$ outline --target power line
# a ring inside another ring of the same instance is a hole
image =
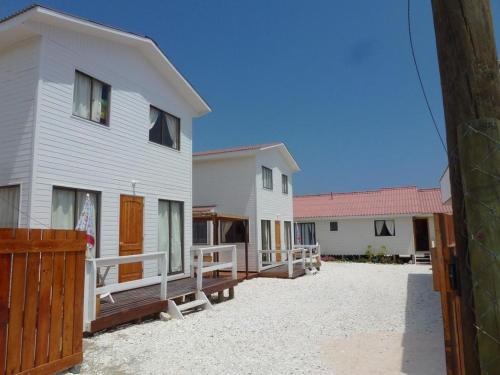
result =
[[[424,87],[423,82],[421,75],[416,58],[413,41],[411,27],[411,0],[407,0],[407,19],[409,39],[413,61],[417,74],[423,96],[425,100],[426,104],[428,110],[434,126],[436,132],[439,138],[443,148],[447,155],[447,148],[443,138],[440,132],[434,115],[432,110]]]
[[[34,218],[28,214],[22,211],[19,206],[18,206],[6,199],[1,196],[0,195],[0,200],[1,200],[18,212],[18,214],[19,214],[26,217],[36,223],[37,223],[47,229],[50,229],[50,227],[49,227],[42,222]],[[29,224],[28,222],[28,226],[30,226]]]

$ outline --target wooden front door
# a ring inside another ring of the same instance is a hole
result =
[[[143,212],[144,206],[143,197],[122,195],[120,197],[120,216],[119,245],[119,255],[122,256],[143,254]],[[142,262],[137,263],[124,264],[119,266],[119,282],[123,282],[141,279],[143,274]]]
[[[280,221],[275,221],[275,249],[278,250],[276,251],[281,250],[281,228]],[[281,254],[282,253],[278,252],[276,254],[276,260],[277,262],[281,261]]]

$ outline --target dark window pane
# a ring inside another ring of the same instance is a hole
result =
[[[208,242],[208,231],[207,226],[208,228],[207,222],[203,221],[193,221],[193,243],[196,244],[207,244]]]
[[[150,129],[149,134],[149,141],[157,143],[162,144],[162,125],[164,117],[161,113],[157,118],[152,128]]]
[[[330,222],[330,231],[338,231],[338,222]]]
[[[239,221],[231,222],[227,222],[221,221],[221,242],[226,243],[245,243],[245,227],[243,222]]]

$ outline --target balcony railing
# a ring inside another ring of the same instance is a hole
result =
[[[203,274],[211,272],[231,269],[231,276],[233,280],[237,280],[237,250],[236,245],[222,245],[220,246],[192,247],[191,252],[191,278],[196,276],[197,282],[197,290],[201,291],[203,286]],[[219,261],[217,262],[213,261],[209,262],[204,260],[204,257],[208,255],[212,255],[217,252],[220,260],[222,254],[227,253],[231,254],[231,261]]]

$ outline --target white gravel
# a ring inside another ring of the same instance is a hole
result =
[[[236,289],[236,298],[214,306],[213,310],[190,314],[183,320],[149,322],[98,335],[86,340],[82,374],[318,374],[365,373],[361,368],[353,372],[358,363],[371,356],[374,363],[389,363],[393,372],[384,373],[439,374],[443,372],[442,331],[439,295],[432,291],[432,277],[428,266],[402,265],[383,265],[344,263],[324,263],[320,272],[313,276],[305,276],[294,280],[261,278],[242,282]],[[434,356],[424,357],[426,369],[418,370],[420,351],[411,348],[430,346],[413,344],[425,338],[432,339]],[[364,335],[369,336],[372,347],[355,350],[338,350],[339,341],[357,338],[362,344]],[[394,334],[397,341],[396,352],[383,341]],[[384,339],[377,345],[378,339],[372,335],[381,335]],[[411,373],[408,368],[418,368]]]

